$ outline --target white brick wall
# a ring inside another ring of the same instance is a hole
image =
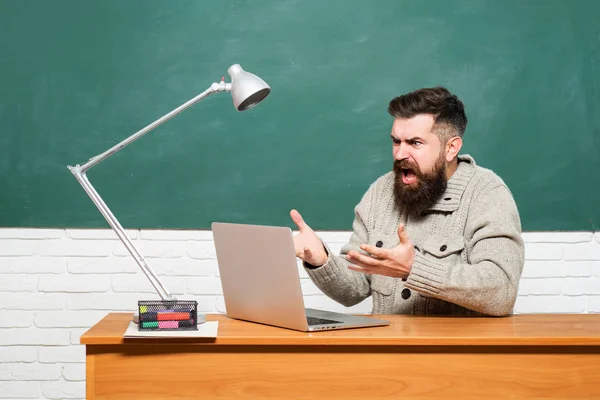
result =
[[[0,229],[0,399],[83,399],[85,395],[85,348],[79,344],[79,336],[110,311],[134,311],[138,300],[157,298],[152,287],[112,230],[6,229]],[[541,232],[524,234],[526,245],[526,263],[515,308],[515,313],[600,313],[600,233],[582,232]],[[225,312],[211,231],[149,231],[127,230],[128,234],[169,289],[181,298],[198,300],[200,312]],[[349,309],[338,304],[324,296],[307,277],[303,269],[299,268],[306,306],[346,312],[370,312],[371,299]],[[336,253],[350,236],[349,232],[323,232],[319,234]]]

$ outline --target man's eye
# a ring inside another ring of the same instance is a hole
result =
[[[418,141],[414,141],[413,144],[415,147],[420,147],[418,146],[422,145],[422,142]]]

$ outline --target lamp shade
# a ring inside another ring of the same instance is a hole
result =
[[[267,83],[260,78],[253,74],[243,70],[239,64],[234,64],[229,67],[228,72],[231,78],[231,92],[235,108],[239,111],[244,111],[253,107],[265,98],[269,94],[271,89]]]

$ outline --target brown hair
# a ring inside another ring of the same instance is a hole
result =
[[[444,142],[453,136],[463,137],[468,121],[464,109],[464,105],[457,96],[449,92],[446,88],[440,86],[432,88],[423,88],[397,97],[390,101],[388,108],[389,114],[396,118],[411,118],[420,114],[429,114],[433,116],[434,120],[434,131]]]

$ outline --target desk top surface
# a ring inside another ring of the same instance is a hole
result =
[[[373,317],[390,320],[390,326],[338,330],[307,333],[232,319],[222,314],[207,314],[207,320],[219,322],[217,339],[187,338],[146,338],[124,339],[123,335],[132,317],[132,313],[110,313],[80,337],[80,343],[88,345],[100,345],[138,343],[149,344],[187,343],[215,345],[412,345],[436,346],[441,345],[464,346],[481,345],[574,346],[600,346],[600,314],[528,314],[497,318],[493,317],[429,317],[398,315],[374,315]]]

